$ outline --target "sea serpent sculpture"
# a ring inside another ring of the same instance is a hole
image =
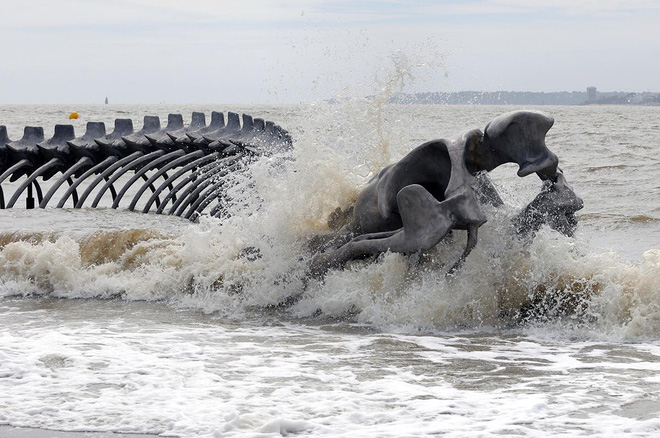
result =
[[[239,114],[228,112],[226,125],[223,112],[213,112],[208,127],[203,113],[193,112],[190,126],[184,126],[181,114],[169,114],[167,127],[161,129],[158,117],[145,116],[143,128],[135,133],[131,119],[116,119],[114,131],[108,135],[102,122],[88,122],[86,134],[76,139],[72,125],[56,125],[53,138],[45,141],[42,127],[25,127],[23,139],[10,141],[5,126],[0,126],[0,208],[13,208],[26,190],[26,208],[34,208],[33,188],[37,193],[38,207],[45,208],[56,198],[56,207],[63,208],[71,198],[73,208],[81,208],[94,193],[90,207],[97,207],[109,190],[112,200],[111,208],[117,208],[131,187],[141,178],[144,182],[133,194],[127,209],[134,210],[147,188],[153,193],[141,209],[147,214],[155,203],[157,213],[166,213],[195,220],[209,208],[209,215],[217,217],[225,215],[227,175],[243,170],[258,156],[282,154],[292,148],[292,139],[288,132],[273,123],[243,114],[241,126]],[[387,252],[412,253],[433,248],[454,229],[467,230],[467,246],[448,273],[456,272],[477,243],[478,228],[487,221],[481,205],[499,206],[503,203],[487,173],[504,163],[518,163],[520,178],[535,173],[543,181],[542,191],[513,220],[517,234],[530,237],[545,224],[570,237],[578,224],[575,214],[584,204],[567,182],[558,164],[558,157],[546,147],[545,136],[555,119],[538,112],[516,111],[494,118],[483,131],[473,129],[452,140],[434,140],[420,145],[398,162],[384,168],[366,185],[345,217],[347,223],[335,233],[311,239],[314,255],[309,274],[320,278],[329,270],[343,267],[349,260]],[[6,181],[21,181],[5,203],[3,186]],[[44,195],[40,185],[59,174]],[[118,191],[113,185],[121,181],[123,185]],[[163,180],[158,187],[154,185],[159,178]],[[57,190],[65,192],[55,198]]]
[[[54,206],[63,209],[68,203],[76,209],[84,206],[96,208],[109,191],[113,208],[118,208],[123,200],[129,210],[134,210],[146,190],[150,188],[151,196],[141,206],[143,212],[148,213],[154,205],[156,213],[180,216],[193,220],[208,209],[211,216],[222,216],[226,197],[227,175],[245,168],[254,159],[260,156],[282,153],[292,148],[292,139],[288,132],[272,122],[242,114],[242,120],[237,113],[228,112],[226,123],[223,112],[212,112],[210,124],[206,124],[205,113],[193,112],[190,125],[184,126],[182,114],[168,114],[167,126],[162,128],[158,116],[145,116],[142,130],[134,131],[132,119],[116,119],[113,132],[107,134],[104,122],[87,122],[85,135],[76,138],[73,125],[59,124],[55,126],[53,137],[45,141],[43,127],[26,126],[22,139],[14,141],[8,138],[6,126],[0,126],[0,209],[13,208],[24,196],[26,209],[35,208],[34,191],[37,195],[38,207]],[[143,181],[137,190],[129,191],[139,180]],[[5,199],[5,190],[13,190],[12,194]],[[48,184],[48,190],[42,190],[42,185]]]
[[[477,129],[471,130],[452,140],[434,140],[418,146],[398,162],[382,169],[362,190],[348,215],[348,223],[336,233],[312,240],[312,245],[319,253],[312,259],[310,275],[321,277],[330,269],[342,268],[348,261],[361,257],[376,255],[389,251],[400,253],[412,253],[430,249],[439,243],[454,229],[467,230],[467,244],[463,253],[447,273],[453,274],[461,265],[476,245],[478,229],[487,221],[481,204],[502,205],[502,200],[486,173],[505,163],[519,164],[518,176],[523,177],[535,173],[543,182],[542,191],[513,220],[517,234],[531,236],[545,224],[570,237],[578,224],[575,214],[584,204],[567,182],[558,164],[558,157],[545,146],[545,135],[554,123],[554,119],[538,112],[516,111],[498,116],[488,124],[483,132]]]

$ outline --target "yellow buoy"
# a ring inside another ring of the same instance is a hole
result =
[[[78,119],[79,116],[77,112],[73,112],[69,115],[69,119]]]

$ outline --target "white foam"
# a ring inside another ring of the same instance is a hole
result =
[[[325,436],[394,436],[445,434],[452,436],[481,436],[493,434],[567,435],[577,430],[602,436],[630,431],[641,434],[655,430],[657,406],[649,397],[660,383],[646,377],[658,374],[660,346],[623,346],[591,342],[559,342],[538,340],[511,332],[509,336],[483,334],[411,335],[371,334],[345,326],[310,327],[283,323],[253,325],[225,323],[186,313],[174,313],[160,304],[81,301],[5,300],[0,308],[0,322],[5,329],[0,336],[0,422],[20,426],[61,429],[148,433],[166,436],[235,437],[310,434]]]

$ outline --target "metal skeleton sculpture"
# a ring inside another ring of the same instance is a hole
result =
[[[209,213],[214,216],[223,215],[225,176],[248,165],[251,157],[280,153],[293,147],[288,132],[271,122],[245,115],[241,126],[238,114],[229,112],[226,125],[222,113],[212,112],[210,125],[206,126],[203,113],[193,113],[191,124],[185,128],[181,114],[169,114],[167,127],[161,129],[158,117],[145,116],[143,128],[134,133],[131,119],[116,119],[114,132],[106,135],[104,123],[88,122],[86,134],[76,139],[71,125],[57,125],[53,137],[46,141],[41,127],[26,127],[22,140],[10,141],[5,126],[0,126],[0,208],[12,208],[27,189],[26,208],[34,208],[32,189],[37,190],[38,206],[45,209],[66,181],[68,186],[55,205],[62,208],[71,197],[74,208],[81,208],[94,192],[91,207],[96,207],[106,192],[111,192],[113,208],[117,208],[130,187],[141,178],[144,182],[133,196],[127,208],[133,210],[148,187],[153,193],[141,210],[147,213],[155,203],[157,213],[162,213],[170,202],[168,213],[193,219],[215,202]],[[578,223],[575,214],[584,204],[568,184],[558,166],[558,158],[545,146],[545,136],[555,121],[539,112],[517,111],[499,116],[489,123],[484,131],[472,130],[452,140],[432,140],[414,149],[400,161],[381,170],[361,192],[350,214],[349,223],[336,234],[314,239],[317,252],[311,263],[310,275],[321,276],[330,269],[342,267],[348,260],[389,251],[407,253],[431,249],[454,229],[467,229],[467,246],[449,272],[454,272],[477,244],[478,228],[487,221],[480,204],[502,205],[502,201],[486,173],[505,163],[518,163],[521,178],[535,172],[543,182],[542,192],[512,220],[519,234],[532,234],[544,224],[570,236]],[[6,202],[1,184],[6,180],[15,181],[25,178]],[[118,192],[113,185],[130,172],[134,172]],[[59,174],[44,195],[40,184]],[[157,188],[153,185],[159,178],[163,180]]]
[[[359,194],[348,223],[339,233],[327,239],[317,239],[314,244],[321,250],[312,260],[311,275],[323,276],[327,270],[341,267],[351,259],[386,252],[412,253],[434,247],[453,229],[467,229],[467,244],[464,252],[448,273],[453,273],[462,263],[477,243],[477,229],[487,221],[480,204],[487,203],[497,206],[503,203],[486,173],[505,163],[519,164],[518,176],[523,177],[535,172],[543,182],[543,188],[533,201],[514,218],[514,224],[519,234],[531,235],[544,224],[566,235],[572,235],[577,225],[575,213],[583,207],[583,203],[568,184],[558,164],[558,158],[545,146],[545,136],[555,120],[539,112],[517,111],[499,116],[490,122],[483,131],[471,130],[452,140],[433,140],[414,149],[400,161],[381,170]]]
[[[185,126],[181,114],[169,114],[166,128],[161,128],[158,116],[145,116],[142,129],[134,132],[132,119],[116,119],[114,131],[107,134],[103,122],[88,122],[85,134],[75,138],[73,125],[56,125],[53,137],[45,141],[43,127],[24,127],[24,137],[14,142],[8,138],[6,126],[0,126],[0,209],[16,207],[19,198],[26,197],[26,208],[34,208],[34,189],[39,207],[55,206],[62,209],[71,200],[74,209],[86,206],[97,207],[109,191],[112,198],[112,208],[117,208],[123,200],[128,201],[128,210],[134,210],[145,191],[149,188],[152,193],[141,209],[147,214],[155,204],[156,212],[194,219],[208,208],[212,216],[222,215],[225,177],[228,173],[242,169],[255,157],[286,151],[292,147],[291,136],[276,124],[243,114],[241,126],[239,114],[228,112],[226,124],[223,112],[212,112],[210,124],[206,125],[204,113],[193,112],[190,125]],[[2,185],[21,180],[7,199]],[[130,198],[125,195],[138,180],[144,181]],[[49,187],[47,191],[41,189],[47,180]],[[117,191],[114,184],[123,184]]]

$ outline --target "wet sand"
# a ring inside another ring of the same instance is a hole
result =
[[[7,426],[0,426],[0,437],[5,438],[144,438],[155,437],[156,435],[133,434],[127,433],[97,432],[68,432],[31,428],[22,428]]]

